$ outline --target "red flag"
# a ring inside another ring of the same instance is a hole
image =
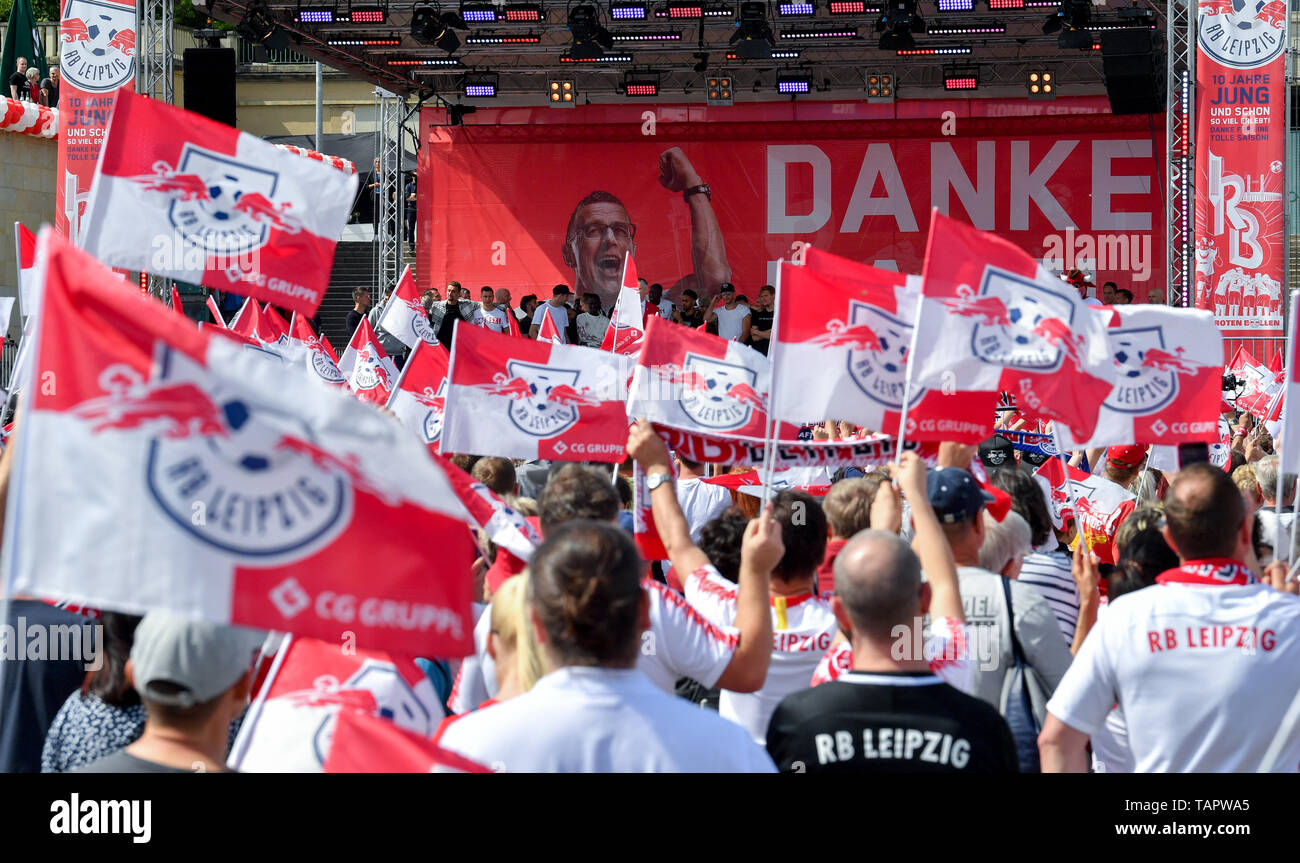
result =
[[[290,326],[276,310],[268,303],[263,306],[263,315],[269,326],[276,335],[276,340],[279,341],[281,336],[287,337],[291,338],[290,330]]]
[[[182,281],[245,294],[312,315],[328,288],[335,246],[350,213],[358,179],[331,167],[289,154],[258,138],[174,106],[123,90],[119,93],[98,163],[84,219],[83,248],[103,262],[131,270],[144,269]],[[170,239],[169,266],[159,267],[153,238]]]
[[[443,748],[431,739],[402,730],[392,723],[361,711],[344,710],[339,713],[323,773],[428,773],[436,770],[469,773],[492,773],[491,769],[460,754]]]
[[[287,339],[289,345],[305,352],[304,358],[309,369],[322,380],[328,384],[341,386],[345,383],[345,379],[322,338],[317,337],[311,326],[304,317],[294,312],[288,326]]]
[[[139,302],[136,290],[49,228],[39,238],[45,288],[32,363],[57,375],[58,388],[33,388],[23,417],[24,433],[14,466],[4,555],[12,590],[136,613],[158,609],[214,622],[305,634],[333,642],[350,631],[360,646],[445,656],[463,655],[472,649],[469,569],[472,558],[461,542],[469,516],[425,448],[387,418],[328,387],[305,385],[303,371],[224,336],[226,331],[182,320],[157,304]],[[383,536],[384,565],[374,567],[377,536]],[[429,567],[429,548],[438,548],[439,566]]]
[[[19,268],[19,296],[22,314],[26,316],[31,314],[38,300],[36,258],[36,236],[19,222],[15,222],[16,244]]]
[[[627,436],[627,415],[621,385],[620,357],[580,345],[558,345],[542,340],[515,339],[477,327],[455,328],[445,422],[441,442],[442,452],[467,452],[517,458],[543,458],[552,460],[622,462]]]
[[[208,294],[206,298],[206,304],[209,311],[213,318],[213,322],[223,328],[227,327],[226,322],[212,294]]]
[[[386,405],[391,397],[398,375],[396,365],[381,346],[377,336],[366,318],[362,318],[339,364],[339,370],[358,399],[365,402]]]
[[[655,524],[649,490],[645,484],[645,477],[639,463],[633,462],[633,496],[634,500],[633,517],[635,543],[643,559],[647,561],[665,560],[669,557]]]
[[[246,302],[235,320],[231,324],[229,328],[231,332],[253,339],[265,345],[277,345],[288,344],[288,334],[272,320],[258,303],[250,298]]]
[[[636,354],[640,350],[645,334],[645,316],[639,293],[637,272],[631,253],[626,252],[623,279],[600,349],[626,355]]]
[[[470,515],[493,543],[525,563],[530,560],[534,549],[541,544],[541,538],[521,514],[509,507],[492,491],[455,465],[448,458],[440,456],[440,460],[453,488]]]
[[[397,338],[408,347],[414,349],[419,342],[437,343],[437,337],[430,324],[428,315],[415,283],[409,264],[404,269],[389,301],[379,318],[379,326]]]
[[[562,335],[557,328],[552,314],[548,311],[543,317],[539,330],[538,341],[549,342],[555,345],[564,345],[565,341]]]
[[[174,312],[183,317],[185,317],[182,300],[178,289],[174,283],[170,287],[171,299],[171,307]]]
[[[436,453],[444,424],[450,355],[440,343],[431,344],[420,341],[406,361],[387,405],[405,426],[413,432]]]
[[[519,324],[518,319],[512,309],[504,308],[506,313],[508,330],[509,335],[516,337],[522,336]]]
[[[920,332],[915,356],[910,358],[914,384],[956,391],[987,393],[984,408],[974,416],[960,418],[979,425],[958,438],[940,428],[943,419],[934,417],[930,427],[919,417],[914,430],[910,415],[906,437],[919,440],[954,439],[973,444],[992,435],[995,398],[999,392],[1010,391],[1021,404],[1071,428],[1077,438],[1088,440],[1095,430],[1102,404],[1115,386],[1116,373],[1106,332],[1109,316],[1089,308],[1075,289],[1053,276],[1023,250],[1004,239],[949,218],[936,210],[932,215],[924,277]]]
[[[1100,476],[1089,474],[1076,467],[1068,467],[1058,458],[1049,458],[1034,473],[1048,500],[1054,527],[1062,530],[1066,522],[1076,516],[1071,504],[1072,499],[1079,511],[1077,520],[1083,539],[1089,548],[1105,563],[1116,563],[1115,535],[1119,526],[1136,507],[1136,496],[1117,484]]]

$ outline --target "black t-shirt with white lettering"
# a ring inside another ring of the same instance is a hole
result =
[[[849,672],[836,681],[790,694],[776,707],[766,737],[767,750],[781,772],[833,773],[960,772],[964,773],[1019,772],[1015,745],[1006,722],[993,707],[950,686],[935,675],[925,672]]]
[[[9,84],[17,89],[17,98],[22,101],[31,101],[30,85],[24,73],[16,72],[9,77]],[[9,96],[8,92],[4,95]]]

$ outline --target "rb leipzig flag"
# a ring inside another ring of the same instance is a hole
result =
[[[288,328],[287,338],[290,348],[303,351],[307,367],[318,378],[329,385],[340,386],[345,384],[345,378],[327,349],[328,345],[322,338],[318,337],[304,317],[294,313]]]
[[[1162,444],[1217,441],[1222,378],[1222,337],[1211,312],[1149,305],[1113,306],[1111,324],[1107,332],[1117,375],[1115,386],[1104,402],[1095,432],[1087,442],[1075,442],[1066,428],[1059,429],[1062,445],[1068,450],[1123,444]]]
[[[768,405],[772,373],[769,358],[747,346],[674,324],[654,315],[648,319],[646,337],[633,374],[627,416],[695,433],[756,441],[764,441],[768,423]],[[799,426],[780,422],[776,440],[798,440]]]
[[[444,424],[450,355],[440,343],[418,342],[403,368],[386,406],[395,414],[404,426],[416,434],[418,438],[436,451],[440,441]]]
[[[1060,458],[1048,458],[1034,474],[1048,501],[1053,525],[1056,529],[1064,529],[1067,520],[1076,517],[1071,501],[1078,507],[1082,535],[1088,546],[1105,563],[1116,563],[1117,550],[1114,545],[1114,538],[1119,526],[1136,507],[1136,496],[1117,484],[1100,476],[1089,474],[1078,468],[1065,465]]]
[[[543,319],[539,328],[538,341],[548,342],[554,345],[563,345],[566,343],[564,338],[559,331],[555,323],[554,317],[549,313],[543,315]]]
[[[812,417],[833,417],[858,424],[874,431],[897,436],[904,400],[905,381],[921,279],[864,265],[808,247],[802,267],[783,263],[776,337],[781,361],[773,365],[780,419],[798,423]],[[949,422],[933,438],[974,442],[985,439],[986,421],[967,418],[991,417],[986,393],[951,392],[912,384],[909,414],[918,427],[930,428],[929,417],[971,422],[967,438]],[[909,438],[927,440],[932,436],[908,434]]]
[[[359,649],[351,653],[340,650],[339,643],[288,636],[281,642],[267,677],[249,709],[231,752],[229,766],[242,772],[320,772],[329,755],[338,720],[344,713],[361,712],[399,729],[429,738],[447,714],[431,681],[409,657],[380,651]]]
[[[339,713],[328,755],[323,768],[324,773],[428,773],[435,772],[492,773],[490,768],[440,746],[432,739],[403,730],[392,723],[360,710],[344,710]]]
[[[183,317],[185,316],[182,300],[178,289],[174,283],[171,287],[171,308],[174,312]]]
[[[395,289],[379,321],[380,327],[397,338],[410,348],[415,349],[419,343],[438,344],[436,336],[415,284],[409,264],[403,271]]]
[[[638,275],[631,253],[627,252],[625,256],[624,274],[613,312],[600,349],[626,355],[636,354],[640,350],[645,334],[645,317],[638,287]]]
[[[32,364],[53,375],[58,387],[33,387],[21,421],[3,548],[5,570],[17,592],[134,613],[157,609],[214,622],[302,634],[338,644],[343,633],[353,633],[359,646],[418,655],[462,656],[472,651],[470,551],[462,541],[470,517],[427,450],[389,418],[331,388],[310,385],[304,372],[215,328],[198,328],[155,303],[140,302],[138,291],[47,227],[38,242],[45,289]],[[375,568],[376,537],[383,536],[383,567]]]
[[[441,452],[477,453],[513,458],[576,461],[621,462],[625,456],[627,421],[617,358],[595,348],[514,338],[475,327],[459,326],[455,328]]]
[[[914,385],[989,392],[987,415],[991,417],[998,392],[1011,392],[1018,403],[1045,417],[1065,423],[1083,440],[1092,437],[1103,402],[1114,388],[1116,373],[1106,335],[1106,317],[1091,310],[1071,286],[1052,275],[1021,249],[1002,238],[953,220],[935,210],[932,214],[923,285],[922,309],[917,323],[924,338],[918,340],[912,371]],[[913,433],[909,422],[908,438],[933,439]]]
[[[321,163],[296,156],[250,135],[182,109],[123,90],[119,95],[95,174],[81,237],[82,247],[110,266],[145,271],[269,301],[292,311],[314,314],[328,286],[335,247],[355,198],[358,178]]]
[[[36,236],[19,222],[15,222],[15,238],[19,271],[19,298],[22,316],[25,318],[33,313],[37,301]]]
[[[228,329],[232,332],[254,340],[268,346],[276,347],[287,346],[290,341],[286,332],[266,312],[258,303],[250,298],[246,300],[236,319]]]
[[[387,404],[392,394],[398,374],[396,365],[383,349],[367,318],[362,318],[339,364],[339,369],[356,397],[363,402],[378,404]]]

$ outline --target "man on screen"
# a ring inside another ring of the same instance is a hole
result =
[[[609,192],[593,191],[580,201],[571,215],[562,249],[563,263],[574,269],[576,294],[595,292],[605,307],[611,308],[615,305],[621,282],[625,254],[630,251],[634,255],[636,226],[621,200]],[[672,287],[677,290],[693,288],[700,293],[711,294],[731,276],[719,224],[711,204],[711,190],[701,179],[681,149],[673,147],[659,157],[659,182],[669,191],[681,193],[690,208],[693,272],[685,275]]]

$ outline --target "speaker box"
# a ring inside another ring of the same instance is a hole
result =
[[[1157,40],[1152,30],[1136,29],[1108,31],[1101,33],[1101,46],[1105,84],[1113,114],[1137,114],[1162,113],[1166,106],[1166,74],[1163,51],[1157,49]]]
[[[186,48],[183,55],[184,95],[184,108],[232,127],[236,125],[235,73],[236,67],[236,51],[231,48]]]

